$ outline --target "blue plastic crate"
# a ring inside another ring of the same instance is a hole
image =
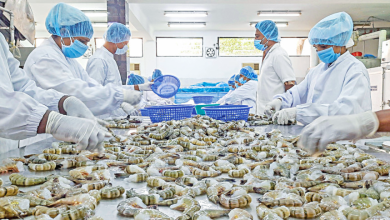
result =
[[[174,76],[170,75],[164,75],[159,77],[154,80],[154,84],[151,87],[152,91],[159,96],[163,98],[169,98],[174,97],[180,87],[180,82],[178,78]]]
[[[162,121],[179,120],[192,117],[191,116],[191,114],[195,106],[191,105],[166,105],[162,106],[156,106],[148,107],[148,113],[150,118],[153,123],[161,122]]]
[[[197,104],[211,104],[213,100],[214,96],[193,96],[194,103]]]
[[[243,120],[247,121],[249,114],[249,110],[253,107],[249,107],[246,105],[222,105],[218,106],[214,106],[206,107],[201,108],[205,111],[206,115],[214,119],[226,121],[234,121]]]
[[[143,116],[149,116],[148,111],[148,109],[140,109],[142,117]]]

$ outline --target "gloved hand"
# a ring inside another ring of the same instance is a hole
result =
[[[139,113],[137,109],[133,106],[125,102],[124,101],[121,105],[121,107],[125,113],[131,116],[139,116]]]
[[[70,116],[66,116],[53,111],[50,112],[46,126],[46,133],[54,135],[52,136],[59,140],[78,143],[77,144],[78,149],[83,150],[87,150],[92,151],[96,149],[99,151],[103,151],[103,142],[105,137],[109,137],[112,135],[107,132],[102,130],[96,121],[80,118]]]
[[[96,120],[100,125],[105,126],[109,124],[106,121],[96,118],[86,105],[80,100],[78,98],[71,96],[67,98],[66,98],[64,102],[63,103],[63,107],[66,112],[68,116],[72,116],[76,117],[89,119],[94,120]]]
[[[296,118],[296,111],[297,111],[296,107],[292,107],[294,108],[289,108],[281,110],[276,112],[273,117],[273,121],[277,121],[278,124],[282,125],[286,125],[290,122],[288,121],[294,121]]]
[[[362,113],[353,115],[331,116],[324,116],[320,117],[304,128],[297,146],[306,149],[309,153],[313,154],[319,151],[324,151],[329,143],[334,142],[340,140],[351,140],[363,138],[366,136],[373,135],[378,129],[379,125],[379,121],[375,113],[371,112]]]
[[[271,110],[275,110],[276,112],[280,110],[282,103],[283,102],[279,99],[273,99],[272,101],[266,104],[264,113],[269,116],[271,116]]]
[[[142,97],[142,93],[138,91],[132,90],[123,90],[124,97],[123,101],[129,103],[131,105],[136,105],[140,102]]]
[[[153,86],[154,82],[146,82],[148,83],[140,84],[138,86],[139,90],[142,91],[152,91],[151,86],[152,84]]]

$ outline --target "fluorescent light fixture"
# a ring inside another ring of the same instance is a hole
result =
[[[367,26],[371,26],[371,22],[367,21],[353,21],[353,25],[356,26],[363,26],[361,27]]]
[[[208,12],[206,11],[165,11],[164,14],[165,16],[170,17],[204,17],[208,16]]]
[[[107,17],[107,11],[105,10],[83,10],[82,13],[83,11],[86,16],[91,18],[96,17]]]
[[[268,11],[258,11],[258,16],[299,16],[301,15],[301,11],[300,10],[298,11],[282,10],[270,10]]]
[[[206,26],[206,22],[169,22],[168,25],[168,27],[172,27],[185,28],[199,28],[204,27]]]
[[[108,27],[108,23],[102,22],[92,22],[92,26],[97,28],[101,27],[101,28],[105,27],[106,29]]]
[[[276,26],[279,27],[287,27],[288,26],[288,22],[275,22]],[[255,25],[259,22],[251,22],[250,25],[251,27],[255,27]]]

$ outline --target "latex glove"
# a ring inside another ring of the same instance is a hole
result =
[[[133,116],[138,116],[139,114],[137,109],[133,106],[125,102],[124,101],[121,105],[121,107],[126,114]]]
[[[132,90],[123,90],[124,97],[123,101],[129,103],[131,105],[136,105],[140,102],[142,97],[142,93],[138,91]]]
[[[363,138],[367,136],[373,135],[378,129],[379,125],[379,121],[375,113],[371,112],[362,113],[353,115],[331,116],[324,116],[320,117],[304,128],[301,135],[298,145],[306,150],[311,154],[324,151],[328,144],[340,140],[351,140]]]
[[[100,125],[105,126],[109,124],[106,121],[96,118],[86,105],[80,100],[75,97],[71,96],[67,98],[66,98],[64,102],[63,103],[63,107],[66,112],[68,116],[72,116],[76,117],[89,119],[94,120],[96,120]]]
[[[154,82],[146,82],[148,83],[140,84],[138,86],[139,90],[142,91],[152,91],[151,86],[152,84],[153,86]]]
[[[271,116],[272,115],[271,110],[275,110],[276,112],[280,110],[282,103],[283,102],[279,99],[275,99],[270,102],[266,104],[264,113],[269,116]]]
[[[46,133],[52,134],[54,138],[64,141],[77,143],[77,148],[81,150],[85,150],[94,151],[96,148],[99,152],[103,150],[103,142],[105,137],[110,137],[111,134],[101,129],[97,121],[74,117],[70,116],[66,116],[53,111],[50,112],[46,126]]]
[[[289,121],[293,121],[296,120],[296,107],[292,107],[294,108],[289,108],[281,110],[275,113],[273,117],[273,121],[277,121],[277,123],[281,125],[285,125],[289,124]]]

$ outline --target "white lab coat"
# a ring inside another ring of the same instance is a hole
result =
[[[257,87],[258,81],[252,80],[250,80],[232,92],[225,102],[227,104],[236,104],[241,102],[242,105],[246,105],[251,106],[250,113],[256,113],[256,99]]]
[[[304,80],[299,84],[289,89],[286,93],[273,97],[282,99],[282,109],[286,108],[297,107],[297,112],[296,120],[304,124],[308,124],[320,116],[345,115],[361,113],[367,111],[371,111],[371,105],[370,82],[367,70],[363,64],[354,57],[348,51],[337,59],[334,63],[329,66],[323,63],[318,65],[310,71]]]
[[[86,70],[90,77],[97,81],[101,85],[105,86],[110,83],[117,86],[122,86],[121,76],[119,71],[118,66],[114,58],[114,55],[103,46],[103,47],[97,50],[92,57],[89,58],[87,65]],[[99,116],[99,118],[118,118],[125,117],[128,115],[121,109],[117,109],[109,113]]]
[[[216,103],[219,104],[223,104],[230,95],[234,90],[229,90],[229,92],[219,99]]]
[[[91,110],[93,114],[97,116],[109,113],[114,110],[119,109],[123,101],[123,91],[122,87],[111,84],[104,86],[101,85],[91,78],[78,62],[74,59],[65,57],[62,51],[51,37],[46,40],[30,54],[25,63],[25,70],[29,77],[35,81],[38,86],[44,89],[54,89],[63,93],[75,96],[85,103],[87,107]]]
[[[272,100],[275,95],[279,94],[283,94],[285,91],[285,87],[284,83],[290,81],[296,81],[294,70],[293,70],[291,61],[286,51],[281,47],[279,43],[276,43],[268,52],[262,63],[258,86],[257,107],[257,114],[260,115],[264,114],[265,105]]]
[[[19,68],[19,61],[15,59],[11,53],[10,53],[8,44],[2,34],[0,34],[0,102],[0,137],[11,139],[19,140],[35,136],[37,133],[38,126],[43,116],[48,109],[58,111],[58,101],[65,95],[53,90],[44,90],[36,86],[35,82],[28,78],[24,70]]]

